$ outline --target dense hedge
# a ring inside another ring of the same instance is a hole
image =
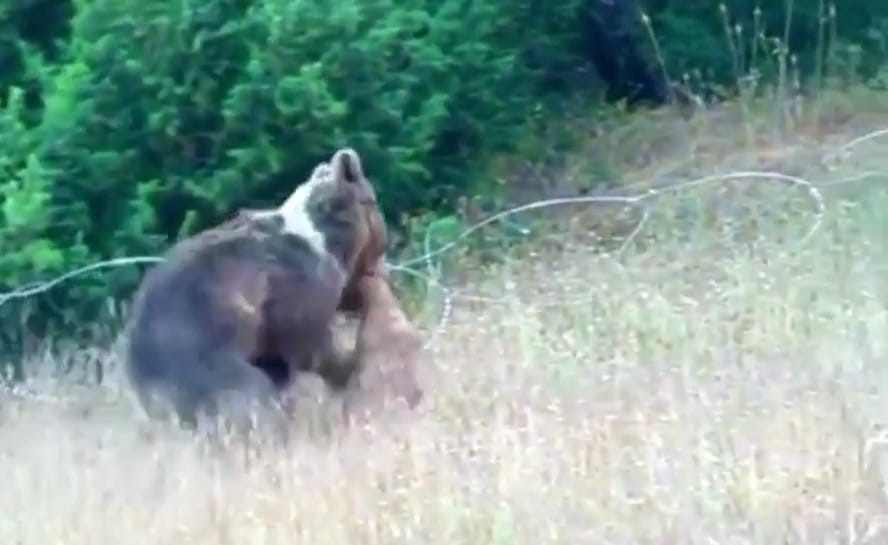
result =
[[[723,14],[716,2],[705,0],[626,0],[602,23],[602,0],[178,0],[9,0],[0,7],[0,208],[0,292],[105,257],[158,252],[177,237],[214,223],[241,206],[263,206],[279,200],[338,145],[358,148],[378,186],[387,217],[398,224],[401,214],[447,208],[458,195],[493,191],[484,173],[490,154],[512,151],[531,121],[546,117],[570,94],[599,95],[587,74],[595,66],[609,84],[657,66],[639,10],[646,9],[669,71],[677,74],[695,67],[712,69],[714,78],[731,80],[732,57],[725,41]],[[98,319],[106,298],[130,294],[140,271],[125,269],[78,281],[23,306],[0,306],[0,336],[17,330],[20,320],[39,334],[46,322],[86,325]],[[888,3],[878,0],[844,0],[836,24],[845,39],[862,45],[867,67],[875,66]],[[818,0],[794,0],[792,45],[803,53],[816,51]],[[786,15],[782,2],[768,2],[760,18],[770,34],[780,35]],[[731,20],[750,28],[754,2],[733,0],[725,6]]]
[[[700,73],[709,82],[734,82],[736,78],[754,71],[766,76],[777,75],[780,56],[795,57],[803,77],[813,77],[831,61],[834,69],[852,64],[859,77],[872,78],[888,55],[888,3],[881,0],[791,0],[772,1],[750,0],[649,0],[645,3],[653,21],[667,70],[677,79],[686,74]]]
[[[76,0],[70,20],[58,25],[65,47],[45,40],[17,43],[20,72],[5,75],[25,91],[8,84],[0,124],[3,181],[0,191],[0,246],[14,249],[11,258],[0,261],[0,285],[13,286],[103,257],[158,252],[173,239],[220,220],[241,206],[264,206],[282,198],[339,145],[358,148],[375,182],[388,217],[397,224],[399,212],[437,208],[458,194],[481,190],[484,159],[492,152],[509,149],[545,97],[541,87],[546,65],[566,64],[547,38],[551,26],[563,41],[570,33],[564,26],[580,3],[574,0],[523,3],[404,0],[351,1],[235,0]],[[96,315],[90,304],[132,289],[136,270],[117,272],[58,291],[56,308],[75,309],[64,321]],[[37,86],[39,102],[28,91]]]

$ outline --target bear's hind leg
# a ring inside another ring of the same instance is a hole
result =
[[[214,409],[201,415],[208,431],[217,437],[221,434],[247,440],[257,439],[262,443],[268,441],[276,445],[285,445],[288,440],[288,420],[279,399],[279,390],[270,377],[261,369],[245,361],[237,361],[227,367],[224,380],[214,394],[212,404],[203,404]]]

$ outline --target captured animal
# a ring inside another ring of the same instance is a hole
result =
[[[356,422],[395,403],[403,402],[409,409],[414,409],[421,401],[424,395],[417,379],[417,371],[419,360],[423,354],[423,343],[418,331],[406,317],[384,274],[367,274],[357,280],[357,290],[362,301],[362,315],[357,337],[356,358],[356,368],[346,392],[344,415],[347,421]]]
[[[350,379],[354,357],[335,348],[331,327],[337,310],[358,310],[359,297],[344,299],[366,267],[379,261],[385,243],[384,233],[370,232],[381,224],[373,188],[364,175],[359,155],[349,148],[337,151],[328,163],[320,164],[277,210],[243,211],[237,218],[179,243],[168,252],[165,261],[148,272],[137,293],[127,328],[126,370],[139,402],[150,416],[170,409],[187,427],[197,427],[205,418],[218,418],[243,430],[253,420],[285,427],[286,419],[278,396],[293,370],[316,372],[333,388],[343,389]]]

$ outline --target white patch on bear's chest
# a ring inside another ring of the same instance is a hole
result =
[[[284,222],[283,230],[290,234],[298,236],[306,241],[322,262],[332,262],[338,272],[342,272],[338,262],[330,254],[327,248],[326,237],[324,233],[318,229],[312,219],[308,209],[310,197],[321,185],[334,183],[332,172],[329,165],[324,164],[317,166],[309,180],[300,185],[280,207],[276,213],[282,217]]]
[[[315,189],[326,181],[324,176],[318,176],[316,172],[312,178],[300,185],[281,206],[278,211],[284,221],[284,231],[301,237],[306,240],[319,257],[327,254],[325,234],[318,230],[312,220],[308,210],[309,199]]]

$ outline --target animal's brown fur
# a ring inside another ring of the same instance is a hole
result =
[[[364,175],[360,161],[356,155],[347,154],[344,168],[351,171],[350,177],[362,181],[355,187],[355,193],[360,204],[360,219],[353,221],[355,227],[353,231],[354,243],[349,274],[341,295],[337,311],[360,315],[364,308],[365,303],[357,287],[359,280],[366,276],[378,276],[388,279],[388,274],[385,265],[385,249],[387,242],[387,231],[385,221],[378,206],[375,190]],[[326,356],[327,360],[317,363],[323,376],[334,377],[334,382],[338,385],[344,384],[353,372],[361,358],[354,349],[342,350],[334,348]],[[232,222],[238,226],[244,221],[254,223],[263,216],[264,211],[245,210]],[[280,362],[273,362],[268,357],[260,357],[262,365],[280,367]],[[263,225],[250,225],[255,229],[263,229]]]
[[[339,310],[350,312],[361,312],[364,308],[365,303],[358,287],[358,282],[367,276],[378,276],[388,280],[388,274],[385,263],[385,251],[387,243],[387,231],[384,219],[377,205],[375,193],[363,203],[364,229],[361,233],[361,240],[360,249],[356,254],[352,275],[346,284],[341,298]]]
[[[386,278],[378,275],[367,275],[357,280],[356,289],[361,298],[363,307],[356,346],[357,369],[346,391],[345,414],[349,421],[359,420],[395,402],[404,402],[411,410],[419,404],[423,396],[423,391],[417,379],[418,366],[423,355],[423,343],[418,331],[405,315]]]
[[[285,218],[268,211],[245,211],[234,219],[177,244],[168,254],[166,261],[149,272],[138,292],[129,326],[128,372],[141,402],[150,413],[158,396],[172,404],[181,421],[195,425],[202,412],[212,416],[223,413],[243,422],[254,405],[269,408],[279,417],[274,380],[254,363],[265,358],[282,359],[290,369],[317,372],[334,388],[343,388],[351,376],[353,357],[335,348],[331,329],[335,313],[342,305],[343,290],[355,283],[354,279],[374,274],[366,263],[381,261],[380,239],[384,246],[384,232],[374,231],[375,193],[363,174],[357,153],[342,149],[333,156],[330,166],[316,169],[313,176],[332,176],[333,183],[318,185],[317,194],[309,193],[310,219],[326,238],[329,255],[318,255],[307,239],[285,230]],[[363,301],[356,297],[351,306],[359,308]]]

